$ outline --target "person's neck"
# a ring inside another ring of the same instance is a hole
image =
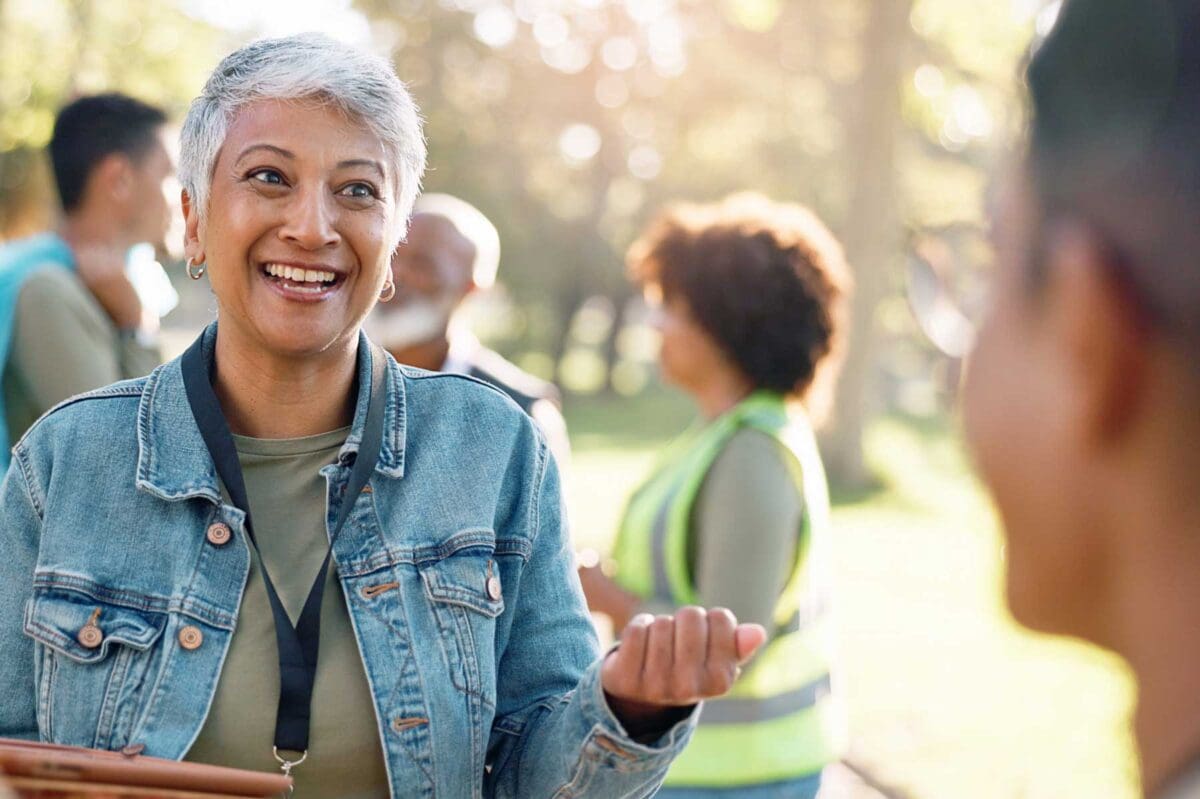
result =
[[[1171,509],[1130,508],[1144,512],[1142,525],[1155,524],[1154,540],[1177,542],[1172,546],[1144,547],[1142,553],[1127,552],[1124,559],[1140,561],[1130,567],[1134,574],[1125,584],[1123,607],[1114,614],[1114,621],[1120,625],[1117,647],[1133,669],[1138,686],[1138,699],[1133,725],[1142,765],[1143,784],[1147,796],[1156,796],[1200,758],[1200,625],[1196,620],[1196,610],[1200,605],[1200,510],[1194,500]],[[1124,532],[1133,542],[1130,547],[1142,547],[1137,524],[1129,523]]]
[[[351,424],[356,404],[357,339],[317,357],[305,358],[280,357],[240,343],[235,332],[220,328],[216,343],[216,365],[214,387],[231,432],[250,437],[269,439],[299,438],[327,432]]]
[[[116,249],[127,249],[135,243],[105,215],[93,209],[83,209],[67,215],[59,225],[58,234],[73,250],[83,246],[104,246]]]
[[[750,381],[740,374],[722,373],[713,376],[702,385],[690,391],[697,405],[703,418],[710,421],[717,418],[732,409],[752,393],[753,387]]]
[[[1164,636],[1154,645],[1139,646],[1137,651],[1127,655],[1136,675],[1139,688],[1138,701],[1134,719],[1134,732],[1141,758],[1143,781],[1147,796],[1156,796],[1200,757],[1200,668],[1200,626],[1196,622],[1196,608],[1200,606],[1200,593],[1185,608],[1174,602],[1171,609],[1163,608],[1160,615],[1174,620],[1150,625]],[[1182,581],[1196,581],[1195,568],[1187,576],[1177,576]]]
[[[431,371],[438,371],[442,370],[447,360],[450,349],[450,342],[447,334],[432,340],[400,348],[388,348],[389,352],[399,363]]]

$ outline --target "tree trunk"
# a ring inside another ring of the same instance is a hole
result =
[[[865,425],[877,404],[877,328],[875,321],[878,304],[886,293],[892,266],[896,263],[902,238],[896,197],[895,150],[900,118],[900,97],[903,57],[908,40],[911,0],[869,0],[869,18],[862,35],[863,64],[847,127],[851,173],[850,200],[841,235],[857,283],[853,302],[848,355],[842,371],[832,425],[823,441],[823,455],[833,483],[848,490],[870,486],[874,481],[864,461],[863,436]]]
[[[614,371],[619,361],[618,343],[622,332],[627,321],[626,314],[632,294],[628,291],[620,291],[610,298],[614,301],[613,323],[606,338],[603,349],[603,356],[605,361],[606,375],[604,390],[606,394],[612,395],[616,392],[613,380]]]

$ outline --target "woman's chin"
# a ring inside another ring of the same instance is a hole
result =
[[[336,324],[326,320],[278,319],[265,324],[261,320],[257,325],[261,347],[275,357],[300,361],[325,356],[357,338],[357,329],[347,324]]]
[[[356,338],[357,327],[340,297],[334,296],[323,302],[295,302],[269,291],[265,296],[257,296],[252,306],[255,317],[250,323],[257,331],[261,346],[268,351],[281,356],[302,358],[324,354],[340,343]]]

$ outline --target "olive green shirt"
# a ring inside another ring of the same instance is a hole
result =
[[[55,265],[30,274],[20,289],[14,316],[12,344],[3,372],[2,386],[10,441],[15,442],[43,413],[69,397],[125,379],[149,374],[161,361],[158,347],[140,345],[132,334],[120,332],[91,293],[73,272]]]
[[[740,622],[756,622],[772,629],[774,609],[792,573],[799,544],[804,510],[803,498],[786,459],[791,456],[768,434],[748,427],[734,433],[714,461],[704,479],[691,512],[687,546],[687,560],[699,603],[706,607],[728,607]],[[652,613],[671,613],[674,607],[648,599],[640,609]]]
[[[293,773],[298,799],[352,799],[388,796],[389,788],[374,706],[344,596],[332,563],[322,602],[320,648],[312,704],[309,756]],[[234,436],[249,499],[257,542],[279,596],[292,621],[297,618],[328,548],[326,525],[326,482],[318,469],[334,461],[350,430],[346,428],[306,438],[271,440]],[[279,669],[274,623],[257,557],[251,548],[253,563],[240,607],[237,625],[223,666],[210,712],[186,760],[264,771],[278,770],[272,751],[279,688]]]

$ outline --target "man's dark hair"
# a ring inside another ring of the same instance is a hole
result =
[[[63,108],[57,117],[49,147],[56,183],[64,210],[69,212],[79,207],[88,180],[94,168],[106,157],[115,153],[123,154],[135,161],[144,155],[152,146],[157,129],[168,121],[165,113],[160,109],[119,93],[108,93],[79,98]]]
[[[841,246],[817,217],[800,205],[773,203],[760,195],[742,194],[713,205],[677,205],[667,210],[629,250],[629,264],[635,279],[660,288],[665,299],[682,298],[696,321],[757,388],[805,398],[820,367],[837,358],[843,333],[846,300],[852,283]]]
[[[1054,29],[1033,57],[1027,75],[1033,107],[1029,168],[1043,219],[1074,218],[1089,225],[1104,239],[1125,282],[1155,325],[1200,346],[1200,4],[1194,0],[1066,0]]]

